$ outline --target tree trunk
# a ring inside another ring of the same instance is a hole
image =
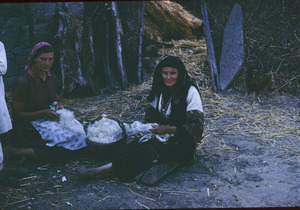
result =
[[[219,77],[218,70],[217,68],[215,55],[213,41],[211,35],[209,21],[207,12],[206,3],[202,0],[201,3],[201,7],[203,19],[204,29],[206,39],[208,55],[208,59],[209,65],[211,72],[211,78],[213,89],[216,93],[218,91],[219,87]]]
[[[142,0],[141,5],[139,12],[140,23],[139,26],[139,35],[138,58],[137,78],[137,83],[140,84],[143,82],[144,78],[143,74],[142,57],[142,52],[143,34],[144,18],[144,14],[145,2],[143,1]]]
[[[141,61],[141,51],[140,53],[142,42],[142,28],[144,12],[142,7],[146,3],[139,1],[134,1],[130,2],[130,6],[127,2],[118,1],[119,10],[123,28],[123,37],[122,41],[123,51],[123,56],[124,60],[123,61],[125,68],[127,72],[128,80],[129,83],[140,84],[143,80],[143,71]]]
[[[62,12],[60,12],[56,15],[58,15],[59,21],[58,31],[55,36],[56,46],[58,49],[59,55],[58,53],[60,67],[60,71],[62,78],[62,92],[64,95],[68,95],[72,93],[76,87],[85,86],[88,84],[87,80],[83,77],[82,70],[82,65],[80,57],[80,52],[82,49],[82,44],[81,39],[83,31],[83,21],[75,15]]]
[[[129,83],[139,84],[143,82],[142,53],[143,16],[144,10],[144,2],[131,2],[130,4],[122,2],[86,2],[84,5],[84,16],[82,17],[70,14],[62,8],[58,9],[57,17],[59,21],[57,32],[55,36],[56,46],[58,52],[59,62],[59,74],[61,75],[62,91],[65,96],[71,95],[80,96],[98,95],[101,91],[108,89],[123,89],[127,88]]]
[[[106,22],[106,29],[105,46],[105,57],[104,55],[105,62],[104,60],[105,68],[104,70],[106,74],[107,83],[111,90],[112,88],[113,90],[115,81],[114,80],[114,76],[111,71],[110,65],[110,61],[109,54],[110,56],[109,49],[110,38],[109,31],[109,24],[110,23]]]
[[[112,16],[113,21],[115,28],[114,27],[115,37],[115,44],[117,60],[117,65],[119,80],[121,83],[121,88],[123,89],[128,87],[127,75],[123,65],[122,48],[122,44],[121,39],[123,34],[123,30],[121,21],[119,15],[118,7],[116,2],[111,2]]]

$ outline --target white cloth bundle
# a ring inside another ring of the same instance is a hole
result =
[[[83,126],[80,122],[76,120],[72,111],[65,109],[56,110],[59,115],[59,121],[53,120],[46,120],[42,119],[36,120],[31,122],[32,124],[40,134],[43,139],[49,143],[45,144],[50,147],[57,146],[63,147],[69,150],[77,150],[83,148],[87,146],[86,139],[86,134]]]

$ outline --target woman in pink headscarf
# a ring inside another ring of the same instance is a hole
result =
[[[56,112],[57,109],[61,109],[63,107],[57,103],[54,110],[49,107],[53,102],[58,101],[57,89],[56,84],[56,79],[54,75],[50,73],[50,70],[54,61],[54,49],[48,42],[40,42],[34,46],[29,56],[27,64],[25,68],[25,74],[16,80],[13,86],[12,112],[13,122],[13,147],[9,147],[6,152],[7,157],[13,157],[17,156],[30,157],[42,159],[51,160],[59,156],[60,152],[65,153],[64,147],[50,147],[46,146],[46,142],[31,123],[31,121],[42,118],[47,119],[58,119],[59,116]]]

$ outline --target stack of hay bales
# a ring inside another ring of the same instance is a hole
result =
[[[174,2],[168,1],[146,1],[144,19],[144,23],[143,34],[144,38],[151,40],[158,41],[167,41],[193,38],[194,36],[191,30],[191,28],[195,29],[201,27],[202,21],[194,16],[183,8],[180,4]]]

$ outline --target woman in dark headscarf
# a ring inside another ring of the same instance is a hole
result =
[[[154,75],[152,88],[147,100],[151,103],[146,112],[145,119],[146,122],[156,122],[160,125],[155,127],[150,131],[155,134],[163,134],[167,132],[175,134],[167,142],[172,145],[172,149],[164,154],[167,159],[171,159],[186,160],[192,156],[197,142],[198,142],[202,139],[203,125],[203,109],[200,94],[196,85],[191,80],[182,61],[177,57],[173,56],[169,56],[157,65]]]
[[[138,143],[135,141],[127,145],[114,155],[113,162],[97,168],[79,170],[79,178],[86,178],[106,172],[110,172],[122,181],[126,181],[131,180],[141,172],[157,163],[168,161],[185,161],[189,159],[193,156],[197,142],[201,142],[203,130],[203,111],[201,99],[198,89],[189,77],[183,63],[178,57],[168,56],[157,65],[154,74],[152,88],[148,97],[149,105],[146,111],[144,123],[154,122],[159,124],[154,126],[150,131],[157,136]],[[162,135],[167,135],[166,139],[156,138]]]

